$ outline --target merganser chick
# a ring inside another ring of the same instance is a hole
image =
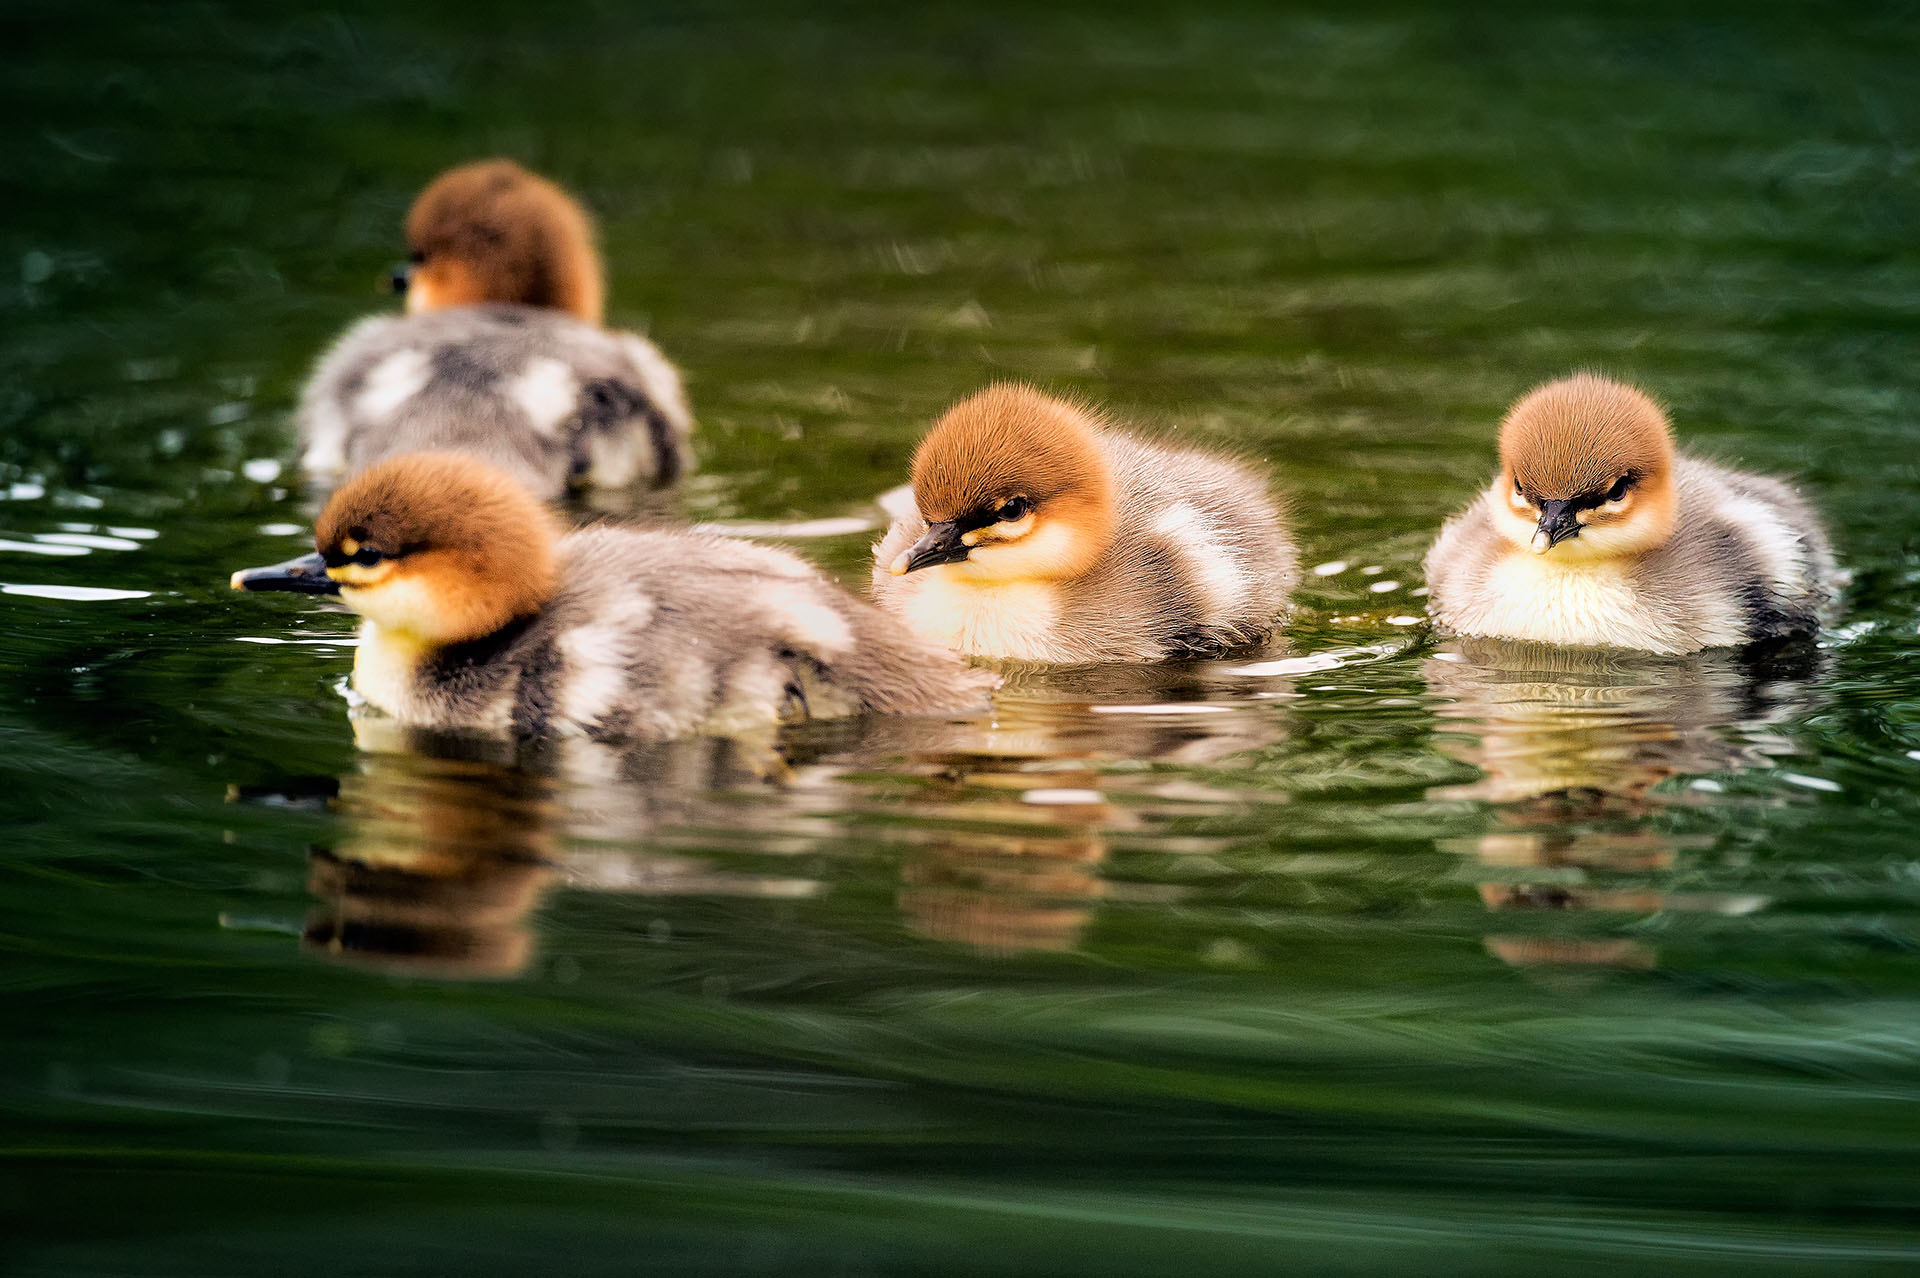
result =
[[[458,166],[439,177],[416,199],[405,225],[412,261],[394,270],[390,283],[405,297],[406,316],[371,316],[348,330],[319,363],[303,393],[297,416],[305,470],[324,482],[401,452],[434,449],[465,451],[499,464],[544,497],[557,497],[570,488],[670,484],[688,467],[692,419],[679,373],[647,338],[603,328],[603,273],[589,216],[564,190],[507,159]]]
[[[633,741],[698,733],[751,734],[791,720],[866,712],[941,713],[980,709],[997,681],[845,593],[809,565],[784,551],[710,534],[598,524],[563,536],[536,497],[500,469],[461,454],[427,453],[390,458],[359,473],[335,493],[316,522],[315,553],[279,565],[234,573],[234,589],[334,594],[363,618],[352,683],[364,700],[409,727],[523,738],[551,736]]]
[[[1235,462],[1196,451],[1152,443],[1114,429],[1093,412],[1020,385],[1001,383],[960,402],[937,423],[916,451],[911,472],[916,511],[897,519],[875,550],[874,591],[877,603],[899,616],[918,634],[974,656],[1048,662],[1150,661],[1204,654],[1261,639],[1271,632],[1298,576],[1297,548],[1264,482]]]
[[[1501,470],[1490,489],[1444,527],[1425,560],[1431,611],[1440,627],[1459,634],[1675,654],[1813,634],[1835,599],[1842,577],[1818,517],[1803,498],[1782,481],[1734,471],[1676,452],[1667,416],[1646,393],[1596,374],[1582,373],[1534,389],[1511,408],[1500,430]]]

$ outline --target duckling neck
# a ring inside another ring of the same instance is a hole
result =
[[[931,568],[920,588],[907,598],[907,614],[914,631],[966,654],[991,658],[1046,661],[1057,659],[1055,626],[1061,608],[1057,584],[1044,580],[982,580],[951,571],[956,565]]]
[[[363,620],[360,628],[353,672],[353,684],[356,691],[371,704],[390,713],[399,713],[412,699],[417,689],[421,672],[439,648],[411,632]]]
[[[452,717],[463,722],[491,722],[509,712],[525,670],[515,648],[542,614],[535,612],[518,616],[487,635],[452,643],[436,642],[412,631],[363,620],[354,665],[353,687],[368,703],[391,714],[411,720],[433,719],[457,706],[463,709]]]

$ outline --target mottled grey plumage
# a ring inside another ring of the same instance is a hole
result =
[[[1285,611],[1299,574],[1297,548],[1265,482],[1229,459],[1102,430],[1098,440],[1114,479],[1118,525],[1111,544],[1085,575],[1055,583],[1055,614],[1038,639],[1055,660],[1071,662],[1150,661],[1215,652],[1265,638]],[[876,601],[891,611],[908,612],[936,569],[896,576],[887,571],[894,558],[927,530],[925,520],[915,510],[897,519],[875,551],[873,586]]]
[[[303,393],[298,416],[305,468],[319,476],[339,477],[387,456],[422,450],[452,450],[479,456],[505,468],[543,497],[555,498],[571,487],[671,483],[688,467],[692,420],[678,373],[652,343],[637,335],[601,329],[554,309],[492,304],[365,319],[348,330],[321,360]]]
[[[1737,472],[1692,457],[1675,458],[1676,519],[1670,539],[1642,554],[1559,570],[1564,588],[1516,599],[1515,583],[1530,572],[1544,584],[1546,568],[1535,566],[1540,557],[1502,537],[1494,521],[1493,494],[1484,494],[1445,526],[1425,561],[1432,614],[1441,627],[1460,634],[1626,648],[1674,654],[1814,633],[1832,608],[1843,579],[1818,516],[1800,495],[1779,480]]]
[[[380,706],[411,727],[509,732],[519,737],[582,736],[604,740],[653,740],[700,732],[733,733],[765,730],[781,722],[872,712],[913,714],[980,710],[998,681],[848,595],[799,558],[781,550],[705,533],[602,526],[571,533],[559,542],[559,590],[539,613],[482,639],[441,649],[430,655],[395,703]]]

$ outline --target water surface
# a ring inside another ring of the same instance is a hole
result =
[[[357,5],[303,16],[68,3],[20,5],[0,92],[0,307],[0,760],[3,1245],[16,1273],[337,1273],[341,1267],[690,1273],[1452,1271],[1909,1269],[1920,1256],[1919,575],[1914,568],[1920,301],[1912,20],[1624,7],[1446,17],[1411,8],[895,12]],[[857,585],[876,509],[928,420],[989,378],[1016,376],[1099,400],[1124,418],[1263,460],[1291,495],[1310,565],[1297,622],[1270,650],[1181,667],[1021,675],[990,720],[811,726],[769,751],[700,741],[625,755],[354,736],[340,691],[352,659],[349,619],[306,600],[231,596],[226,573],[298,551],[312,507],[291,475],[290,401],[329,336],[371,306],[412,191],[451,161],[508,152],[575,185],[603,217],[615,322],[649,330],[684,366],[700,420],[700,468],[671,514],[773,531]],[[1791,661],[1660,661],[1435,641],[1420,623],[1418,560],[1440,519],[1485,482],[1499,410],[1535,380],[1598,366],[1655,390],[1697,450],[1804,483],[1854,572],[1844,627]]]

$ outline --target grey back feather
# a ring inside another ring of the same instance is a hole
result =
[[[545,498],[556,497],[571,487],[670,483],[688,468],[692,419],[678,373],[654,345],[638,335],[603,330],[555,310],[515,305],[487,305],[365,319],[348,330],[319,362],[303,393],[297,416],[305,468],[321,477],[350,473],[384,457],[417,450],[452,450],[479,456],[508,470]]]

